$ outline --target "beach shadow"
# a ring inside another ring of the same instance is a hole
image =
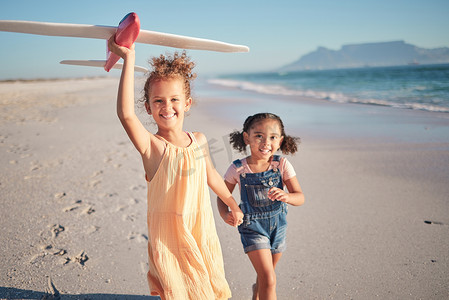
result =
[[[94,299],[92,300],[107,299],[119,299],[142,300],[160,300],[160,298],[155,296],[137,295],[115,294],[103,294],[99,293],[93,294],[60,294],[57,290],[55,294],[53,294],[44,292],[29,290],[20,289],[11,287],[0,287],[0,299],[44,299],[49,300],[80,299],[87,300]]]

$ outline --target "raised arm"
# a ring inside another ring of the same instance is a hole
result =
[[[119,85],[117,100],[117,114],[124,128],[132,142],[141,155],[150,150],[149,143],[151,134],[146,129],[135,114],[134,103],[134,74],[135,56],[134,43],[130,49],[117,45],[114,41],[114,35],[109,40],[108,44],[111,51],[123,58],[124,62]]]

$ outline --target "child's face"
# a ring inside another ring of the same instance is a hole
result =
[[[269,119],[265,119],[254,124],[250,129],[248,133],[244,132],[243,134],[245,143],[250,147],[251,152],[251,156],[257,159],[269,159],[279,149],[283,139],[279,122],[277,120]]]
[[[156,81],[151,84],[151,91],[149,97],[149,102],[144,103],[148,113],[152,115],[159,128],[162,127],[169,129],[175,128],[178,126],[182,126],[184,118],[184,113],[190,109],[192,101],[191,98],[186,98],[183,81],[184,80],[177,78]]]

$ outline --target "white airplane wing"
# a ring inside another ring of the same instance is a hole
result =
[[[108,40],[117,30],[116,26],[87,25],[79,24],[55,23],[26,21],[0,20],[0,31],[34,34],[40,35],[72,37],[102,39]],[[141,30],[136,42],[185,49],[206,50],[224,52],[248,52],[249,48],[247,46],[231,44],[213,40],[184,36],[145,30]]]

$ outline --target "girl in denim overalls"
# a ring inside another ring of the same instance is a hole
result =
[[[240,187],[241,201],[240,207],[244,214],[243,223],[238,227],[244,249],[255,269],[257,274],[256,283],[253,287],[253,299],[276,299],[276,282],[275,267],[286,247],[285,239],[287,223],[286,219],[287,211],[287,204],[298,206],[304,204],[304,196],[292,165],[286,159],[274,154],[280,149],[284,154],[295,153],[299,139],[285,134],[283,123],[279,117],[270,113],[260,113],[247,118],[241,132],[237,131],[230,134],[232,147],[244,153],[248,144],[252,153],[244,159],[234,161],[225,174],[225,182],[231,193],[238,182]],[[231,225],[235,223],[231,213],[222,201],[217,201],[220,214],[226,223]],[[288,188],[288,193],[284,191],[284,185]]]

